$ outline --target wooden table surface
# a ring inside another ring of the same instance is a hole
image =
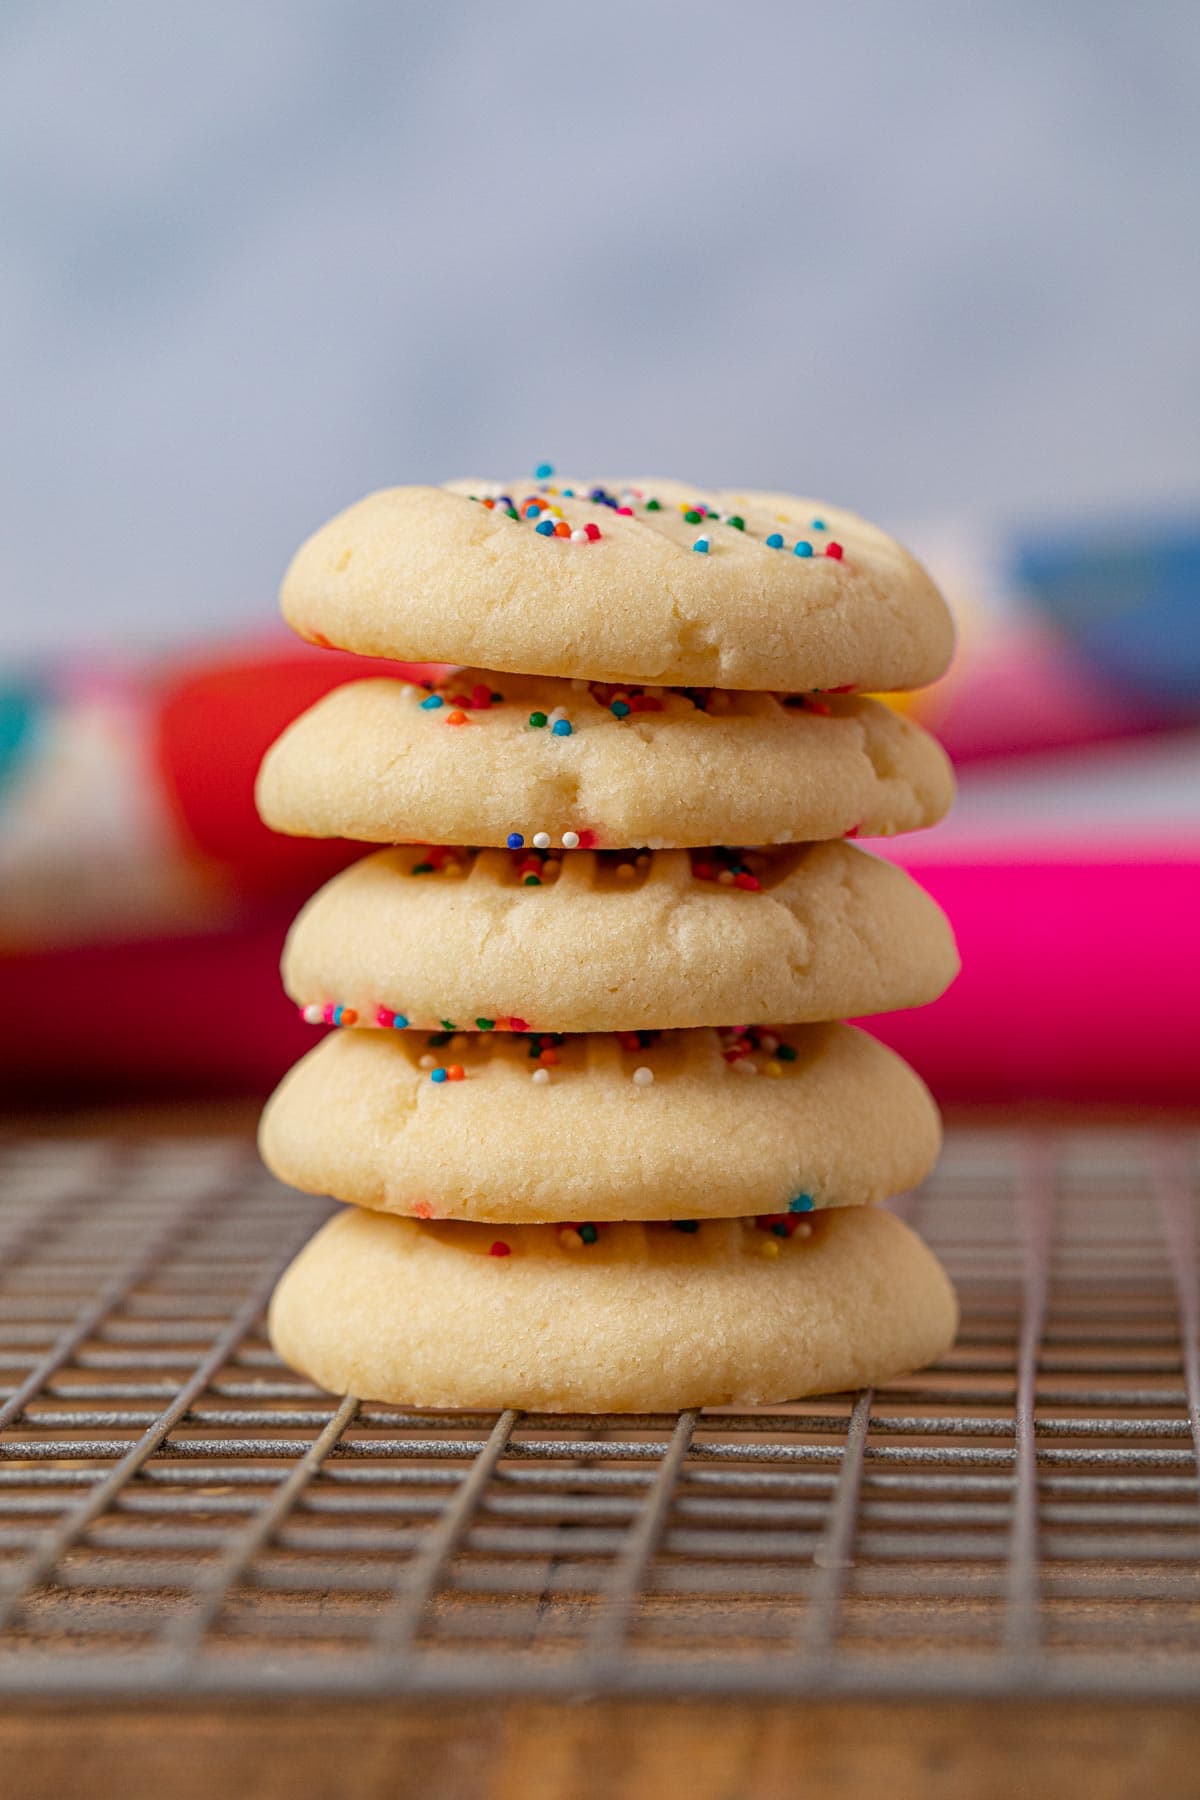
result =
[[[264,1800],[421,1797],[425,1800],[765,1800],[801,1795],[804,1800],[1041,1800],[1196,1800],[1200,1793],[1200,1709],[1189,1703],[805,1701],[791,1701],[416,1702],[159,1706],[10,1705],[0,1708],[0,1800],[125,1800],[145,1794],[179,1800],[233,1796]],[[252,1130],[255,1108],[238,1103],[73,1109],[11,1116],[3,1130],[38,1135]]]

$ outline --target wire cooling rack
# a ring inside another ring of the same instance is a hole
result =
[[[964,1302],[961,1341],[941,1367],[876,1391],[758,1412],[599,1417],[439,1414],[329,1398],[278,1365],[263,1336],[262,1308],[277,1273],[328,1210],[273,1183],[243,1140],[12,1140],[0,1145],[0,1696],[776,1694],[1177,1696],[1200,1694],[1200,1329],[1195,1222],[1200,1137],[1187,1131],[957,1131],[909,1215],[947,1262]]]

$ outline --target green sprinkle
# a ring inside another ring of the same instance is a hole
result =
[[[495,1020],[486,1018],[480,1017],[475,1020],[476,1028],[481,1031],[490,1031],[494,1029]]]
[[[688,510],[684,515],[685,521],[692,524],[701,522],[703,516],[700,512],[693,510]]]
[[[443,1030],[450,1033],[456,1032],[458,1028],[453,1022],[443,1018],[440,1023]]]
[[[589,1244],[596,1242],[598,1237],[598,1231],[596,1225],[592,1223],[583,1223],[578,1228],[579,1235],[583,1242]]]
[[[538,711],[533,711],[529,717],[529,726],[536,728],[541,728],[546,726],[547,722],[547,716],[544,712]]]
[[[729,526],[740,531],[744,531],[745,527],[745,521],[740,515],[730,515],[726,521]]]
[[[449,1031],[429,1034],[427,1041],[428,1045],[434,1048],[444,1046],[449,1040],[451,1034]]]
[[[504,510],[506,516],[513,520],[519,521],[519,515],[516,509],[510,506]]]
[[[797,1058],[797,1052],[795,1048],[786,1044],[780,1044],[775,1053],[779,1060],[786,1062],[794,1062]]]
[[[648,511],[661,511],[661,503],[656,499],[651,499],[646,502],[645,509]]]
[[[413,866],[411,872],[414,876],[433,872],[434,868],[433,863],[425,862]]]
[[[530,874],[524,877],[523,885],[527,887],[542,885],[542,880],[536,875]]]

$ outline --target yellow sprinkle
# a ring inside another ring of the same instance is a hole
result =
[[[771,1077],[780,1077],[783,1072],[782,1066],[779,1062],[772,1059],[764,1065],[764,1073]]]
[[[777,1258],[780,1253],[780,1243],[775,1237],[765,1237],[760,1246],[760,1254],[769,1259]]]

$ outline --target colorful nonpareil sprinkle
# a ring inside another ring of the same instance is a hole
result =
[[[635,1086],[644,1087],[651,1085],[654,1080],[653,1070],[643,1065],[633,1071],[632,1080]]]
[[[499,1258],[508,1257],[511,1253],[511,1247],[505,1240],[496,1240],[491,1245],[489,1249],[489,1255],[493,1257]]]

